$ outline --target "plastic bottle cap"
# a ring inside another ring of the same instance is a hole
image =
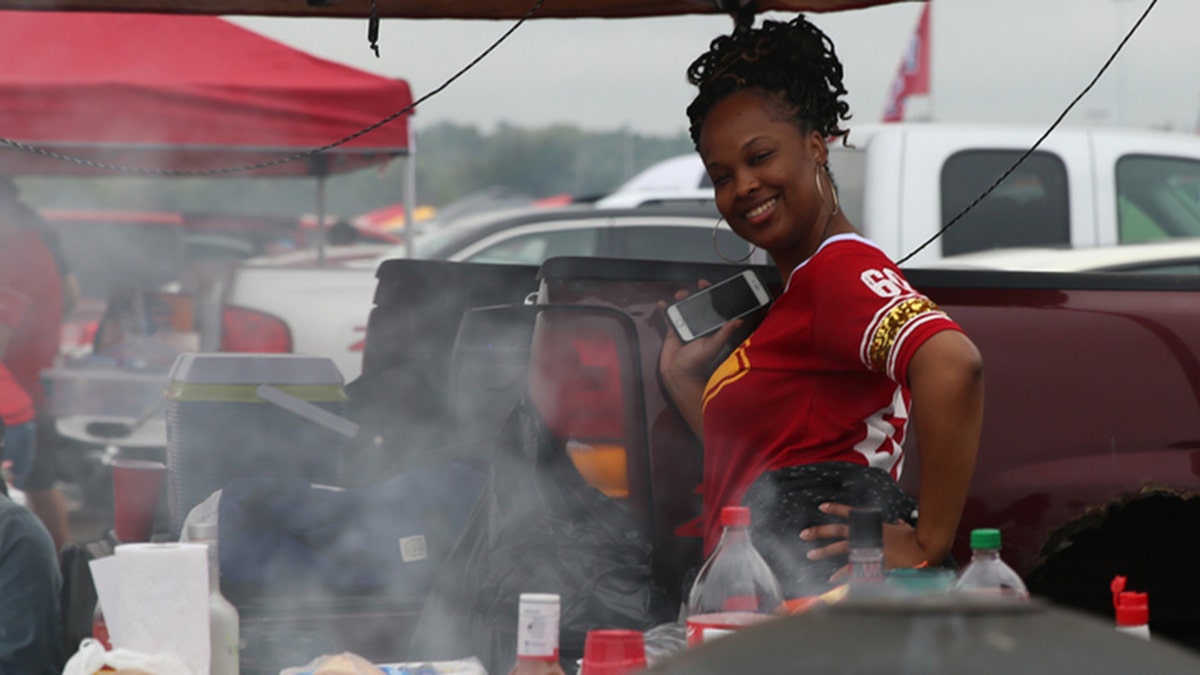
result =
[[[999,529],[989,528],[981,528],[972,531],[970,537],[970,547],[973,549],[1001,549],[1001,535]]]
[[[1116,610],[1116,625],[1121,626],[1136,626],[1148,624],[1148,594],[1137,592],[1126,591],[1119,593]]]
[[[643,634],[635,630],[604,629],[606,630],[589,630],[586,637],[582,664],[581,675],[624,675],[646,668],[645,648]]]
[[[723,527],[736,526],[749,526],[751,523],[751,515],[748,507],[740,506],[725,506],[721,512],[721,524]]]
[[[851,548],[882,548],[882,529],[883,521],[882,512],[876,508],[854,508],[850,510],[849,525],[849,543]]]
[[[218,539],[218,523],[209,521],[211,522],[195,522],[188,524],[187,531],[188,539],[194,541],[205,541]]]
[[[560,604],[560,595],[551,593],[519,593],[519,604]]]

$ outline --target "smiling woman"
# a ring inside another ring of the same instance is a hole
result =
[[[912,287],[877,246],[861,236],[840,208],[825,141],[846,134],[839,124],[849,118],[841,67],[830,38],[801,16],[787,23],[764,21],[759,28],[739,27],[732,35],[718,37],[687,73],[700,92],[688,110],[692,137],[713,182],[718,209],[736,234],[767,251],[787,284],[761,323],[714,372],[713,360],[742,324],[733,320],[715,334],[683,345],[674,333],[665,338],[659,366],[672,397],[705,446],[703,487],[706,551],[715,544],[721,507],[740,503],[752,508],[755,542],[778,576],[788,598],[822,593],[845,560],[848,509],[858,506],[880,507],[890,522],[884,540],[885,563],[894,568],[942,562],[950,550],[972,474],[983,414],[980,354],[952,320]],[[895,484],[904,466],[903,443],[911,408],[917,426],[923,476],[916,501]]]

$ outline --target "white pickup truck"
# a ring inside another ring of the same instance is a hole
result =
[[[995,248],[1040,246],[1083,247],[1200,235],[1200,136],[1106,128],[1057,129],[1000,185],[948,231],[905,263],[913,268],[952,255]],[[909,256],[1005,173],[1037,140],[1044,130],[1031,127],[927,123],[853,126],[847,148],[839,144],[831,150],[831,167],[840,192],[840,203],[853,223],[897,261]],[[224,336],[246,336],[242,326],[230,324],[251,317],[276,335],[291,334],[285,349],[333,358],[348,380],[357,378],[378,263],[392,255],[403,255],[400,250],[318,269],[309,261],[293,264],[264,261],[248,261],[234,273],[224,294]],[[698,260],[710,243],[683,242],[684,233],[707,232],[708,222],[698,215],[678,224],[678,252],[657,247],[623,248],[613,227],[594,238],[578,232],[545,237],[546,226],[526,223],[488,233],[487,239],[462,244],[458,252],[433,252],[440,259],[536,264],[553,255],[598,255],[610,257],[665,257]],[[244,342],[233,341],[218,348],[245,351]],[[695,201],[695,190],[682,195],[681,201]],[[282,349],[285,344],[276,339],[265,348]]]
[[[911,267],[952,255],[988,249],[1030,246],[1085,247],[1200,235],[1200,136],[1109,128],[1064,127],[1053,132],[1013,173],[944,235],[908,260]],[[923,124],[854,126],[848,139],[852,147],[834,147],[830,160],[847,216],[897,261],[909,256],[1005,173],[1041,136],[1042,129],[1002,126]]]

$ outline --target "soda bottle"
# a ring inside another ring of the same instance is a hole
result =
[[[855,508],[850,510],[849,525],[849,561],[851,569],[851,584],[882,584],[884,580],[883,565],[883,522],[881,510],[875,508]]]
[[[519,613],[517,631],[517,653],[515,662],[508,675],[565,675],[559,661],[559,642],[560,596],[556,594],[532,593],[522,593],[519,597]]]
[[[239,647],[240,631],[238,610],[221,594],[219,580],[218,527],[216,523],[193,523],[188,526],[187,535],[190,542],[206,544],[209,570],[210,658],[210,675],[239,675]]]
[[[871,597],[890,594],[890,590],[885,584],[883,556],[883,516],[879,508],[854,508],[850,510],[849,525],[849,563],[850,567],[849,594],[854,597]]]
[[[1112,592],[1115,611],[1116,627],[1118,631],[1147,640],[1151,637],[1148,624],[1148,594],[1123,590],[1126,586],[1127,579],[1123,576],[1116,576],[1110,586]]]
[[[1028,591],[1020,576],[1000,558],[1001,537],[999,529],[982,528],[971,531],[970,542],[972,550],[971,560],[963,570],[954,587],[956,592],[984,595],[991,595],[1022,599],[1028,598]]]
[[[763,620],[773,615],[782,603],[782,594],[776,577],[751,542],[750,533],[751,516],[748,507],[730,506],[721,510],[722,535],[712,553],[703,565],[690,591],[687,604],[687,642],[690,647],[715,637]]]

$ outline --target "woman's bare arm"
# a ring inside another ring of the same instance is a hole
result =
[[[982,359],[975,345],[962,332],[944,331],[933,336],[916,351],[909,365],[908,378],[913,400],[913,419],[920,456],[919,516],[914,538],[922,558],[915,560],[897,550],[906,559],[895,561],[901,565],[923,562],[938,563],[949,553],[962,514],[974,469],[982,426],[983,406],[983,378]]]
[[[983,399],[982,359],[975,345],[962,332],[943,331],[928,339],[915,353],[908,367],[908,379],[912,396],[913,419],[920,456],[921,481],[918,491],[919,526],[915,529],[903,523],[886,525],[884,529],[884,552],[886,567],[909,567],[924,563],[936,564],[942,561],[951,549],[973,474],[982,425]],[[848,553],[848,526],[841,522],[807,528],[800,535],[803,540],[837,540],[809,553],[809,559],[820,559]],[[823,504],[821,511],[848,519],[850,506],[843,504]]]

